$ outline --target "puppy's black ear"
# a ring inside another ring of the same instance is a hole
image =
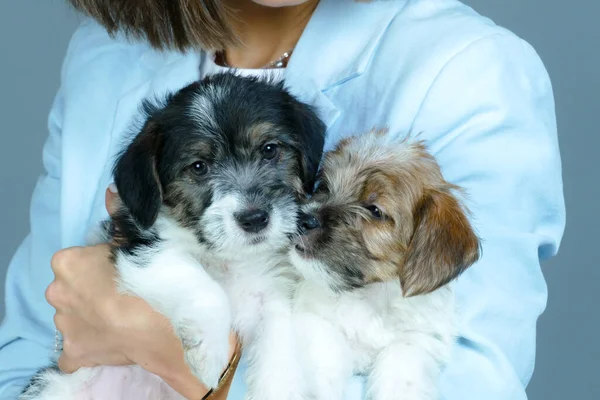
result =
[[[480,242],[457,198],[447,191],[427,190],[418,205],[414,215],[415,225],[413,236],[407,250],[407,255],[404,263],[399,270],[400,280],[405,297],[429,293],[445,285],[458,276],[479,259],[480,255]]]
[[[150,120],[144,126],[142,130],[135,138],[118,159],[113,170],[114,179],[120,198],[135,220],[142,228],[147,229],[156,221],[162,201],[162,190],[156,165],[161,133],[155,123]]]
[[[298,129],[298,139],[299,148],[297,149],[300,158],[301,172],[301,176],[304,190],[308,193],[313,191],[317,173],[323,153],[326,130],[326,126],[316,113],[312,107],[303,103],[296,102],[295,106],[296,122]]]

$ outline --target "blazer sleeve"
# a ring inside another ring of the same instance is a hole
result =
[[[54,325],[53,320],[54,310],[45,300],[45,289],[53,279],[50,263],[52,255],[61,248],[61,169],[63,108],[66,77],[66,71],[72,57],[74,42],[80,43],[88,22],[84,22],[71,40],[62,68],[61,77],[61,86],[56,95],[48,117],[48,134],[43,149],[43,171],[36,184],[30,204],[30,231],[14,255],[8,268],[5,284],[5,317],[0,327],[0,399],[7,400],[15,399],[37,370],[48,365],[51,360],[54,342]]]
[[[411,130],[416,133],[422,132],[441,165],[446,179],[467,189],[467,204],[473,214],[473,222],[482,240],[482,258],[455,282],[459,310],[460,330],[452,361],[443,374],[441,382],[441,400],[526,400],[525,388],[529,381],[534,367],[537,319],[546,306],[547,289],[540,265],[541,261],[556,254],[563,234],[565,219],[560,157],[557,136],[553,95],[548,75],[536,52],[524,41],[508,32],[488,36],[471,43],[452,58],[438,74],[422,103]]]
[[[45,300],[45,290],[54,277],[50,265],[52,255],[62,247],[61,201],[63,188],[63,181],[69,172],[62,169],[64,139],[62,134],[65,110],[70,99],[68,93],[77,92],[77,84],[82,68],[86,68],[99,49],[110,50],[112,42],[104,29],[90,18],[84,18],[70,40],[61,69],[60,84],[48,117],[48,134],[43,149],[43,171],[35,187],[30,205],[30,231],[13,257],[7,271],[5,297],[6,315],[0,327],[0,400],[14,400],[36,371],[48,365],[53,355],[54,337],[54,310]]]
[[[43,160],[44,172],[35,186],[30,208],[30,232],[18,249],[9,266],[6,278],[5,302],[6,312],[4,320],[0,326],[0,398],[9,400],[15,398],[36,370],[49,363],[54,339],[53,320],[53,310],[47,303],[44,296],[46,288],[53,278],[50,262],[53,253],[60,248],[61,148],[61,119],[62,97],[60,91],[57,95],[49,117],[49,134],[43,148]]]

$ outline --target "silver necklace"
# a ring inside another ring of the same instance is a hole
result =
[[[281,68],[285,66],[287,62],[293,51],[293,49],[283,53],[279,58],[259,68],[262,69]],[[219,60],[224,67],[232,68],[227,62],[224,52],[219,52],[218,55]]]

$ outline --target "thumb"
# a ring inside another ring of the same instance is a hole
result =
[[[105,197],[105,204],[108,214],[112,216],[117,212],[119,205],[119,198],[118,194],[117,189],[114,183],[111,183],[106,190]]]

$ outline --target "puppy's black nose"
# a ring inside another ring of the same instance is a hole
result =
[[[268,212],[258,209],[260,210],[250,210],[242,212],[236,214],[235,217],[238,223],[243,230],[247,232],[253,233],[257,233],[266,228],[269,222],[269,216]]]
[[[321,225],[319,221],[314,215],[305,213],[301,213],[300,218],[300,226],[302,230],[306,232],[319,228]]]

